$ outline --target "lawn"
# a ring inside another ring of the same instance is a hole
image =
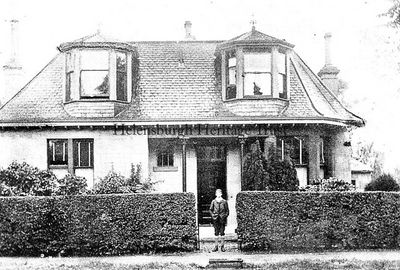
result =
[[[135,264],[134,260],[128,264],[110,263],[106,262],[86,261],[83,260],[69,265],[67,261],[64,263],[54,263],[38,264],[32,265],[25,263],[21,259],[7,265],[0,260],[0,269],[9,270],[13,269],[26,270],[45,270],[98,270],[114,270],[159,269],[173,270],[188,269],[210,269],[207,267],[203,267],[193,264],[185,264],[172,262],[166,263],[157,263]],[[243,264],[245,269],[297,270],[319,270],[342,269],[383,270],[400,269],[400,261],[390,261],[386,260],[372,261],[346,260],[321,260],[289,260],[284,262],[274,263],[265,263],[257,265],[247,263]]]

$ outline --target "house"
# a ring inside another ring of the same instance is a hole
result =
[[[159,192],[194,192],[198,197],[199,225],[210,224],[207,209],[216,188],[221,188],[226,196],[231,210],[226,231],[233,232],[236,226],[235,198],[241,187],[241,175],[244,156],[252,144],[258,139],[265,154],[274,146],[280,158],[290,157],[295,164],[301,186],[320,178],[332,176],[351,182],[351,153],[348,130],[365,125],[363,119],[348,111],[334,94],[339,91],[338,69],[330,63],[330,35],[326,35],[326,63],[317,76],[294,50],[294,45],[282,39],[274,38],[255,29],[226,41],[196,41],[191,32],[191,22],[185,22],[186,39],[178,42],[166,41],[122,42],[106,38],[100,33],[62,44],[58,48],[59,52],[47,65],[0,110],[0,165],[4,167],[14,160],[25,161],[32,165],[50,169],[60,177],[68,173],[86,177],[90,186],[112,168],[128,176],[132,164],[142,164],[144,173],[161,182],[156,185]]]
[[[373,171],[371,167],[355,159],[351,159],[351,181],[358,191],[364,191],[367,184],[371,182],[372,180],[372,175]]]

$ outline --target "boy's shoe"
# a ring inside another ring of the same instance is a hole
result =
[[[213,252],[217,252],[218,250],[218,245],[216,245],[212,251]]]
[[[224,247],[224,245],[222,245],[221,248],[221,252],[225,252],[226,251]]]

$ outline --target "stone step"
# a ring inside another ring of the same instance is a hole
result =
[[[200,251],[203,252],[207,253],[211,253],[215,246],[215,242],[213,241],[200,241]],[[237,252],[239,249],[239,245],[237,241],[225,241],[224,246],[226,252]],[[220,250],[220,248],[218,252],[222,252]],[[215,253],[217,253],[216,251]]]
[[[207,267],[208,268],[217,268],[219,269],[224,268],[235,269],[239,269],[243,268],[243,259],[239,258],[233,259],[220,259],[214,258],[216,259],[209,259],[209,263]]]

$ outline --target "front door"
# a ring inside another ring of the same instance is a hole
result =
[[[211,202],[215,197],[215,190],[220,188],[223,192],[223,198],[227,199],[226,194],[227,191],[226,186],[226,146],[198,146],[197,150],[198,190],[198,219],[199,225],[209,225],[213,222],[209,213],[209,209]]]

